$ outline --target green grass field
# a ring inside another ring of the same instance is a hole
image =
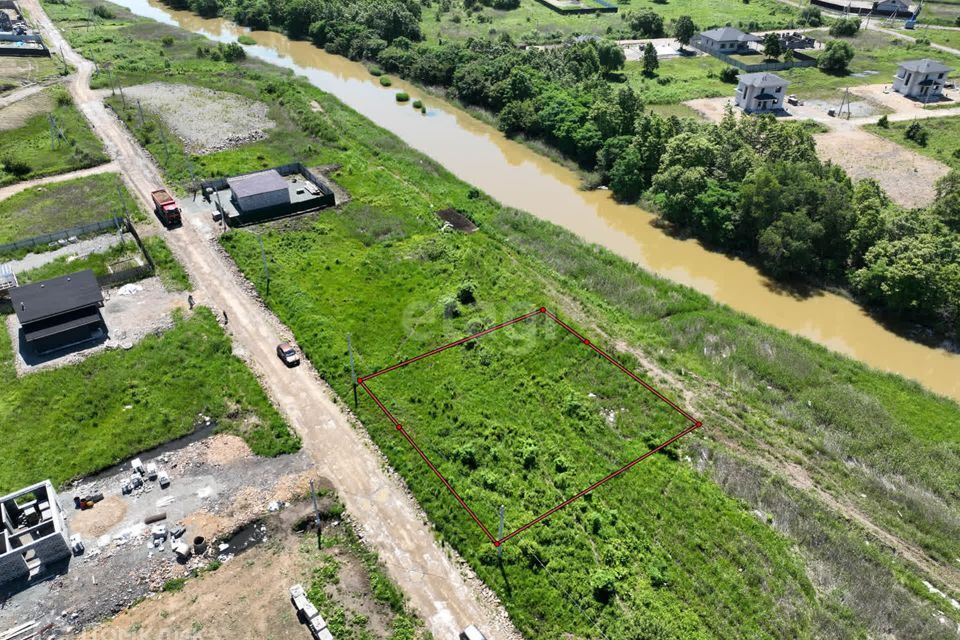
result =
[[[455,0],[450,11],[441,14],[436,5],[424,8],[421,26],[427,41],[435,42],[441,38],[445,41],[475,37],[484,38],[506,33],[518,41],[531,44],[560,41],[574,35],[589,34],[620,38],[628,38],[632,36],[623,18],[626,13],[649,9],[661,15],[667,24],[682,15],[690,15],[699,28],[705,29],[730,23],[736,26],[755,28],[787,27],[796,17],[796,9],[775,0],[753,0],[747,3],[737,0],[718,0],[707,4],[699,0],[674,0],[660,5],[649,0],[637,0],[616,3],[621,11],[610,14],[562,15],[544,6],[535,0],[522,0],[519,8],[507,11],[484,8],[478,12],[465,12],[462,0]]]
[[[937,0],[935,1],[925,2],[919,20],[920,24],[931,24],[954,27],[957,26],[956,20],[960,14],[960,3],[956,0]]]
[[[24,126],[4,132],[0,139],[0,186],[18,181],[71,171],[107,162],[107,157],[99,140],[90,129],[86,121],[62,89],[48,89],[58,96],[56,105],[50,114],[37,114],[29,119]],[[52,141],[49,115],[54,117],[65,138]]]
[[[956,49],[960,49],[960,30],[934,29],[921,27],[913,30],[901,29],[897,29],[898,32],[911,37],[918,38],[925,38],[934,43]],[[960,16],[960,3],[956,7]]]
[[[64,66],[57,57],[5,57],[0,57],[0,96],[4,95],[24,86],[32,84],[50,81],[61,76]]]
[[[960,169],[960,116],[925,119],[919,122],[928,132],[928,141],[925,146],[921,146],[905,137],[906,130],[911,123],[907,121],[889,123],[889,128],[884,128],[877,125],[870,125],[866,127],[870,132],[890,140],[924,155],[928,156],[956,169]]]
[[[53,183],[20,192],[0,202],[0,244],[28,238],[114,217],[123,214],[125,208],[134,219],[143,219],[143,214],[117,174],[101,174],[66,181]]]
[[[625,65],[624,72],[627,81],[639,94],[646,103],[659,105],[674,104],[697,98],[708,98],[733,95],[736,85],[719,80],[719,73],[729,65],[711,56],[698,56],[691,58],[674,58],[661,61],[654,77],[644,76],[641,62],[629,62]]]
[[[16,378],[8,332],[0,332],[0,378],[3,382],[0,398],[0,456],[5,462],[0,471],[0,491],[5,492],[49,477],[57,485],[110,465],[136,453],[192,431],[200,413],[218,420],[220,430],[240,434],[260,455],[275,455],[295,450],[300,446],[242,361],[232,354],[230,342],[209,310],[200,307],[190,318],[178,318],[174,327],[160,336],[151,335],[129,350],[115,350],[93,355],[79,364]]]
[[[452,545],[498,596],[527,638],[865,638],[869,636],[937,637],[943,631],[934,611],[958,618],[948,603],[929,593],[915,570],[856,525],[784,481],[790,464],[833,495],[847,497],[874,520],[944,563],[960,556],[960,521],[954,492],[960,481],[959,407],[897,377],[880,373],[714,304],[707,297],[659,278],[524,213],[503,208],[329,96],[255,62],[221,68],[215,81],[198,71],[192,52],[201,40],[181,34],[183,54],[165,56],[172,68],[131,74],[130,81],[175,74],[184,82],[210,83],[284,107],[291,126],[313,125],[296,140],[312,150],[307,162],[342,166],[333,176],[354,198],[346,207],[260,227],[272,282],[267,295],[257,233],[230,231],[222,242],[322,375],[347,402],[351,391],[346,335],[350,333],[359,373],[369,372],[539,306],[548,306],[704,419],[705,429],[665,455],[659,455],[505,545],[503,559],[369,399],[362,399],[356,413],[426,511],[441,540]],[[494,341],[449,351],[430,368],[408,368],[404,377],[376,379],[437,451],[441,462],[490,520],[501,503],[508,507],[509,525],[556,497],[598,479],[597,474],[658,438],[673,425],[597,369],[559,364],[579,346],[541,335],[544,359],[525,356],[511,334],[501,334],[507,350]],[[134,32],[147,41],[170,29],[142,21],[109,27],[113,42],[98,47],[83,30],[70,32],[101,62],[118,61]],[[433,210],[457,207],[481,226],[471,236],[441,231]],[[257,160],[243,148],[223,154],[223,164]],[[321,120],[302,120],[312,99],[323,108]]]

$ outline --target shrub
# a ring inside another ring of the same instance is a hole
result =
[[[104,5],[96,5],[92,10],[94,15],[102,19],[107,20],[115,19],[115,15],[111,9]]]
[[[719,79],[723,82],[730,83],[736,83],[739,75],[739,71],[736,67],[728,66],[721,71],[719,75]]]
[[[383,70],[376,66],[372,66],[368,68],[368,69],[371,75],[376,76],[374,77],[379,77],[383,75]]]
[[[877,123],[879,127],[884,128],[886,128],[885,129],[889,127],[889,121],[887,115],[883,114],[879,119]]]
[[[238,42],[243,45],[253,45],[257,44],[256,40],[248,35],[244,34],[238,37]]]
[[[808,5],[801,10],[800,15],[800,22],[809,26],[813,27],[822,26],[822,15],[821,11],[818,7],[810,6]]]
[[[391,79],[387,76],[380,76],[379,81],[381,85],[381,86],[388,87],[392,85],[392,83]]]
[[[852,46],[848,42],[840,40],[832,40],[826,43],[824,50],[818,59],[817,65],[819,69],[829,73],[840,74],[845,72],[850,62],[854,56],[854,51]]]
[[[860,28],[861,22],[859,18],[853,17],[848,18],[843,18],[838,20],[830,27],[829,32],[832,37],[851,37],[856,35]]]
[[[218,50],[223,60],[229,62],[237,62],[246,58],[246,53],[242,46],[237,42],[232,42],[225,45],[221,42],[218,46]]]
[[[168,580],[164,583],[162,587],[162,591],[167,592],[177,592],[183,589],[186,583],[186,578],[179,577]]]
[[[73,105],[73,100],[69,93],[63,87],[58,87],[53,92],[55,103],[57,107],[67,107]]]
[[[409,101],[410,97],[409,96],[406,92],[398,92],[396,95],[396,101],[401,103]]]
[[[415,100],[414,100],[412,104],[413,108],[418,109],[422,109],[423,107],[423,102],[419,99]]]
[[[174,43],[174,39],[173,37],[168,35],[169,36],[164,36],[161,40],[163,46],[168,48],[172,46]]]
[[[914,121],[907,128],[904,134],[905,138],[915,143],[920,146],[926,146],[928,139],[928,132],[924,126],[920,122]]]
[[[29,174],[32,170],[31,165],[25,161],[8,157],[2,160],[3,170],[20,178],[21,178]]]

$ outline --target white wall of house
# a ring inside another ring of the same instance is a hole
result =
[[[914,72],[900,67],[894,79],[893,90],[907,96],[922,100],[935,98],[941,95],[947,72],[930,72],[926,73]]]
[[[775,86],[753,86],[741,82],[738,86],[735,96],[735,105],[748,113],[775,111],[782,110],[786,91],[785,85]],[[760,98],[768,94],[773,98]]]

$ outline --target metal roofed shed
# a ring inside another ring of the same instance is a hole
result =
[[[22,329],[22,336],[26,344],[41,354],[94,340],[106,335],[105,328],[100,310],[103,304],[103,296],[93,271],[89,269],[48,280],[17,287],[10,290],[11,301]]]
[[[227,183],[231,191],[231,200],[238,210],[244,213],[251,213],[261,210],[284,205],[291,202],[287,181],[274,169],[227,179]]]

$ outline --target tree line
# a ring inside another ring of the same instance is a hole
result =
[[[616,87],[608,79],[625,64],[622,50],[606,40],[575,42],[560,47],[519,49],[506,33],[493,40],[423,43],[419,24],[422,7],[418,0],[239,0],[230,9],[236,21],[253,27],[280,26],[293,37],[307,38],[330,52],[374,63],[384,70],[430,86],[445,88],[453,98],[494,112],[504,133],[544,140],[607,184],[618,201],[644,201],[668,222],[713,246],[748,258],[773,277],[788,282],[843,287],[893,317],[917,322],[960,336],[960,174],[953,172],[938,183],[936,203],[929,208],[909,211],[893,204],[874,180],[852,181],[840,167],[818,160],[811,134],[801,123],[778,121],[771,117],[735,118],[731,111],[717,124],[657,115],[645,109],[641,96],[627,85]],[[167,0],[172,3],[220,0]]]

